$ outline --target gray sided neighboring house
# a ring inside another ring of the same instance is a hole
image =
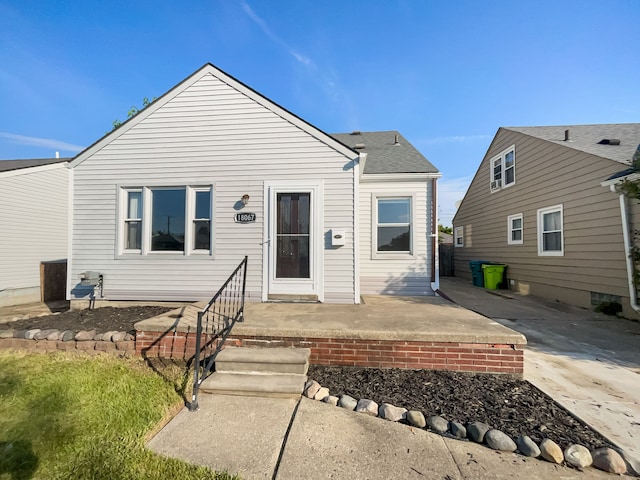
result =
[[[520,292],[558,300],[590,309],[604,302],[621,302],[625,315],[635,316],[634,286],[629,274],[623,228],[625,221],[636,228],[640,227],[640,213],[636,201],[625,201],[622,210],[619,192],[613,191],[603,182],[630,167],[632,157],[640,141],[640,124],[606,124],[542,127],[504,127],[499,129],[478,169],[454,218],[455,275],[471,278],[469,260],[486,260],[507,264],[507,286]]]

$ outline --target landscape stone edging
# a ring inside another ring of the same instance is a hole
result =
[[[411,411],[385,403],[378,405],[375,401],[368,399],[357,400],[347,395],[330,395],[328,389],[320,385],[317,381],[309,379],[304,386],[303,395],[308,398],[356,412],[396,422],[403,420],[407,422],[409,426],[426,430],[455,439],[472,441],[498,451],[508,451],[535,458],[542,458],[552,463],[561,464],[565,463],[581,471],[585,468],[591,466],[609,473],[627,474],[627,465],[622,456],[612,448],[604,447],[590,451],[584,446],[577,444],[570,445],[563,451],[552,439],[544,438],[539,447],[528,435],[521,435],[515,441],[505,433],[481,422],[470,422],[467,426],[466,436],[461,436],[458,432],[465,429],[459,422],[449,421],[439,416],[431,416],[426,421],[423,412]],[[583,453],[579,461],[567,453],[577,450]],[[371,409],[375,405],[378,410],[377,414]],[[323,398],[317,392],[327,393]]]
[[[47,352],[62,351],[77,351],[91,354],[106,353],[121,356],[135,356],[135,336],[129,332],[112,331],[104,333],[98,333],[94,330],[88,330],[75,331],[69,330],[61,331],[57,329],[31,329],[27,330],[0,330],[0,349],[12,349]]]

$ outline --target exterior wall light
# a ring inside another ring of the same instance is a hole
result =
[[[241,199],[241,202],[243,206],[247,205],[249,201],[250,197],[248,194],[244,194]]]

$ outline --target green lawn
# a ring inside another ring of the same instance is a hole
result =
[[[217,474],[206,468],[193,466],[180,461],[158,456],[145,448],[145,437],[184,402],[178,391],[185,372],[178,367],[162,369],[159,375],[138,359],[119,359],[107,355],[92,357],[60,353],[47,355],[10,352],[0,352],[0,480],[39,479],[109,480],[126,479],[231,479],[225,474]]]

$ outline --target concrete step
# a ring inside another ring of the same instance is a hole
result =
[[[296,397],[302,394],[307,379],[306,375],[294,374],[237,373],[224,372],[217,371],[203,381],[200,387],[201,392],[214,394],[248,396],[275,397],[281,398]]]
[[[237,347],[225,347],[217,356],[215,362],[216,372],[225,373],[268,373],[305,375],[308,369],[310,349],[298,348],[259,348]]]

